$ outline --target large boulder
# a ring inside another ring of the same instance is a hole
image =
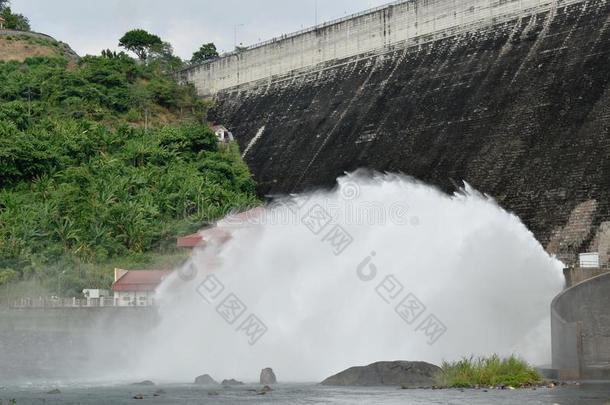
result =
[[[240,381],[238,381],[234,379],[226,379],[222,381],[221,385],[224,386],[237,386],[244,385],[244,383]]]
[[[379,362],[366,366],[350,368],[326,379],[320,384],[330,386],[394,386],[407,388],[430,387],[436,384],[436,377],[441,370],[438,366],[423,362],[393,361],[395,362]]]
[[[261,371],[260,378],[260,384],[263,385],[272,385],[277,383],[277,379],[275,374],[272,368],[266,368]]]
[[[217,383],[209,374],[199,376],[195,378],[194,384],[201,385],[218,385],[218,381]]]

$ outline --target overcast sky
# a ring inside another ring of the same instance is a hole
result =
[[[69,44],[80,55],[100,53],[102,49],[117,49],[118,38],[127,31],[134,28],[142,28],[155,33],[173,45],[176,54],[187,60],[202,43],[215,42],[220,50],[227,51],[234,49],[235,37],[235,26],[240,25],[238,29],[238,43],[249,45],[314,25],[316,17],[316,0],[112,0],[12,0],[13,10],[29,17],[33,30],[45,33]],[[322,22],[384,4],[390,0],[317,0],[318,21]]]

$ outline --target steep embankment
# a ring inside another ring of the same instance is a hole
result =
[[[63,57],[69,59],[73,64],[77,61],[79,57],[67,44],[57,41],[51,37],[46,35],[37,33],[8,30],[0,30],[0,61],[15,61],[22,62],[28,58],[35,57]]]
[[[0,62],[0,286],[16,280],[39,282],[58,296],[79,296],[84,288],[108,288],[112,282],[113,268],[170,268],[185,257],[174,248],[176,236],[192,232],[237,208],[256,204],[254,183],[235,145],[219,145],[215,133],[200,121],[205,105],[198,100],[192,87],[179,85],[157,60],[141,63],[122,53],[104,52],[103,56],[86,56],[71,68],[65,58],[30,58],[22,62]],[[21,292],[12,285],[0,303],[9,302],[8,293],[16,299],[29,296],[32,290]]]
[[[316,186],[331,186],[338,174],[361,167],[402,172],[449,190],[463,180],[498,199],[503,206],[516,212],[551,251],[561,253],[564,259],[573,260],[576,251],[597,248],[596,244],[606,238],[605,227],[596,227],[609,217],[607,200],[610,196],[610,165],[606,157],[610,151],[610,71],[608,67],[610,51],[610,2],[592,0],[503,23],[482,31],[467,33],[369,58],[351,58],[324,68],[269,81],[264,85],[231,90],[219,94],[215,116],[233,129],[244,151],[248,146],[246,160],[258,179],[261,193],[292,192]]]

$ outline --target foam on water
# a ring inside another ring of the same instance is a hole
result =
[[[263,367],[273,367],[282,381],[317,381],[347,367],[383,360],[423,360],[437,363],[475,354],[517,354],[540,365],[550,359],[549,302],[563,288],[562,264],[548,255],[517,217],[501,209],[493,200],[467,187],[453,197],[404,176],[351,174],[339,179],[335,191],[311,193],[283,200],[246,221],[223,220],[218,226],[231,234],[229,239],[219,231],[210,236],[206,246],[193,252],[192,262],[171,277],[160,289],[161,324],[139,344],[132,372],[150,378],[187,381],[206,372],[217,378],[254,379]],[[262,335],[249,335],[239,328],[252,314],[259,318],[268,330]],[[221,304],[232,293],[247,307],[238,319],[231,319],[242,311],[227,311]],[[442,328],[430,329],[431,322]],[[221,314],[229,315],[229,323]]]

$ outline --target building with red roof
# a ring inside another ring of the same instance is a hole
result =
[[[218,141],[222,143],[226,143],[234,141],[234,137],[232,133],[225,127],[222,125],[215,123],[211,125],[210,124],[210,129],[214,132],[217,137]]]
[[[262,223],[264,219],[265,209],[261,207],[257,207],[246,211],[235,214],[231,214],[218,222],[217,225],[203,230],[197,233],[177,238],[177,247],[192,249],[199,247],[205,247],[207,243],[216,242],[222,244],[226,243],[231,237],[231,231],[237,229],[244,228]]]
[[[203,245],[204,240],[202,235],[200,233],[196,233],[196,234],[189,235],[177,238],[177,246],[183,248],[187,248],[192,249],[199,246]]]
[[[115,275],[112,290],[114,293],[115,306],[150,306],[154,305],[154,299],[156,290],[166,277],[170,275],[172,271],[160,270],[131,270],[115,269]]]
[[[216,227],[212,227],[198,233],[177,238],[177,246],[179,247],[193,249],[199,247],[204,247],[208,244],[214,241],[219,242],[221,245],[231,238],[231,234],[228,230]]]

